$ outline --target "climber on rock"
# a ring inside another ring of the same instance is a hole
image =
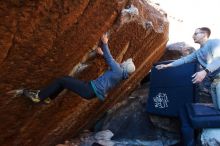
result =
[[[107,34],[104,34],[101,38],[101,49],[99,46],[96,50],[97,54],[102,55],[103,55],[105,60],[109,67],[110,68],[101,75],[101,76],[96,79],[86,82],[82,81],[70,76],[65,76],[57,79],[51,84],[47,86],[41,90],[34,90],[24,89],[21,94],[26,97],[27,97],[36,103],[43,101],[47,103],[50,103],[51,99],[54,99],[62,90],[67,89],[77,94],[83,98],[88,100],[92,99],[96,97],[101,100],[103,101],[105,99],[107,92],[118,84],[123,80],[127,79],[135,70],[135,66],[131,58],[127,59],[127,60],[120,64],[117,62],[115,60],[112,56],[109,50],[108,43],[108,38]]]

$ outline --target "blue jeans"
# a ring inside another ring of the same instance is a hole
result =
[[[183,106],[180,110],[179,119],[180,117],[181,125],[181,143],[185,146],[195,146],[195,135],[194,130],[190,122],[185,106]]]
[[[211,93],[213,104],[215,108],[220,109],[220,78],[216,78],[218,79],[214,79],[211,85]]]
[[[69,76],[65,76],[60,78],[59,78],[53,82],[53,83],[41,90],[40,91],[38,95],[41,100],[42,98],[42,100],[48,97],[52,99],[54,99],[59,93],[65,89],[71,90],[71,91],[88,100],[96,97],[95,93],[90,83],[79,80]]]

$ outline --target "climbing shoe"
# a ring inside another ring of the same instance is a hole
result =
[[[37,103],[41,101],[39,97],[38,96],[38,92],[39,94],[40,90],[31,90],[25,89],[23,90],[23,94],[26,98],[27,97],[33,101],[35,103]]]
[[[47,104],[48,104],[52,101],[51,100],[48,96],[48,98],[45,98],[43,101]]]

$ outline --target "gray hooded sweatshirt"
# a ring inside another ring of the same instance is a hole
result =
[[[217,77],[220,77],[220,39],[210,39],[202,46],[196,51],[191,54],[177,60],[171,63],[173,67],[181,65],[187,63],[194,62],[198,62],[204,69],[206,68],[211,72],[207,75],[212,79],[213,79]]]

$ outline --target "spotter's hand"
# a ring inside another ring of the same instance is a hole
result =
[[[207,74],[208,73],[204,70],[197,72],[191,76],[193,77],[192,81],[194,84],[197,83],[201,83]]]
[[[159,70],[167,68],[171,66],[171,64],[159,64],[161,65],[156,65],[155,68]]]

